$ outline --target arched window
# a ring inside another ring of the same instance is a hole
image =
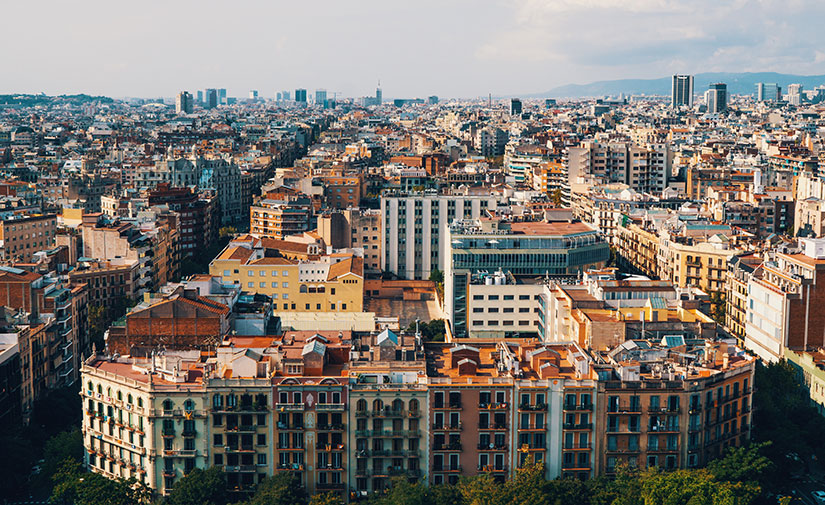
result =
[[[122,393],[121,391],[117,391],[117,399],[118,401],[122,401]]]
[[[130,394],[128,394],[127,399],[127,403],[131,405],[133,402],[133,396]]]
[[[184,409],[188,412],[190,412],[194,410],[194,403],[191,399],[187,399],[184,403]]]
[[[106,396],[109,398],[111,398],[112,394],[112,391],[110,387],[108,387],[106,391]]]
[[[307,286],[302,284],[301,286],[300,284],[299,292],[302,293],[308,293],[308,289]]]
[[[373,403],[373,410],[374,412],[378,412],[383,410],[383,402],[379,399],[375,399]]]
[[[367,403],[365,399],[359,399],[357,403],[357,411],[362,412],[366,411],[367,409]]]
[[[392,404],[392,410],[396,412],[402,411],[404,406],[404,402],[400,399],[395,399]]]
[[[409,403],[409,411],[412,412],[417,412],[419,409],[419,401],[416,399],[411,399]]]
[[[173,402],[169,399],[165,399],[162,405],[163,406],[163,410],[169,411],[173,410]]]
[[[325,286],[319,286],[317,289],[317,293],[325,293]]]
[[[102,387],[99,383],[97,387],[97,392],[100,394],[104,393],[103,392]]]
[[[237,406],[237,398],[238,397],[233,394],[229,394],[228,396],[227,394],[227,407],[231,407],[233,408]]]
[[[143,401],[142,397],[138,397],[138,407],[143,407]]]
[[[90,380],[87,385],[87,389],[90,394],[93,393],[94,389],[93,384]]]

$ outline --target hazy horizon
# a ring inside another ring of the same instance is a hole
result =
[[[372,95],[379,80],[385,97],[423,97],[434,94],[445,98],[540,93],[565,84],[629,78],[652,79],[675,73],[728,72],[778,72],[808,75],[825,74],[825,50],[817,22],[825,13],[825,3],[808,0],[736,0],[723,5],[713,0],[679,1],[657,0],[506,0],[483,3],[470,0],[419,1],[399,4],[362,0],[357,5],[323,0],[311,3],[276,5],[244,1],[227,4],[215,1],[141,2],[128,9],[123,4],[98,1],[17,3],[3,7],[7,22],[0,39],[7,49],[0,93],[90,94],[117,97],[171,97],[178,91],[226,87],[229,96],[246,97],[250,89],[257,89],[261,98],[271,98],[279,91],[305,87],[311,95],[318,87],[350,97]]]

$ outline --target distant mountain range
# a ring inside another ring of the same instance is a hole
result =
[[[616,96],[622,93],[626,95],[670,95],[672,76],[653,79],[627,79],[600,81],[584,84],[570,84],[554,88],[544,93],[538,93],[522,95],[526,98],[571,98]],[[755,94],[755,87],[758,82],[776,83],[782,87],[783,93],[787,90],[788,84],[799,83],[806,89],[825,84],[825,75],[806,76],[771,72],[745,73],[701,73],[694,76],[694,92],[700,94],[707,90],[710,83],[722,82],[727,84],[729,94]]]

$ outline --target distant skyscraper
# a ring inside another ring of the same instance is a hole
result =
[[[756,88],[756,99],[760,102],[773,102],[781,100],[781,87],[774,83],[757,83]]]
[[[513,116],[521,115],[522,111],[522,103],[520,99],[516,98],[512,98],[510,106],[510,115]]]
[[[205,107],[209,109],[217,107],[218,103],[218,90],[210,88],[205,91]]]
[[[285,101],[290,101],[291,99],[291,92],[286,90],[282,92],[282,99]]]
[[[315,104],[319,106],[323,107],[327,99],[327,91],[324,89],[317,89],[315,93]]]
[[[228,104],[227,103],[227,92],[225,88],[220,88],[222,89],[218,89],[218,103],[224,105]]]
[[[380,86],[376,88],[376,92],[375,97],[377,105],[381,105],[383,102],[383,95],[382,90]]]
[[[204,96],[203,91],[199,90],[197,92],[197,102],[199,105],[203,104]]]
[[[545,107],[549,108],[555,106],[556,104],[556,99],[552,99],[548,98],[549,99],[545,99]]]
[[[788,84],[788,102],[790,105],[794,105],[798,106],[802,104],[803,98],[803,84]]]
[[[687,106],[689,107],[693,105],[694,83],[694,77],[691,75],[673,75],[672,80],[672,107]]]
[[[249,93],[249,99],[252,100],[257,100],[258,96],[258,90],[250,90]]]
[[[280,102],[284,98],[282,98],[283,96],[281,92],[276,92],[276,101]]]
[[[428,97],[428,104],[432,105],[437,104],[438,104],[439,100],[439,97],[434,95]]]
[[[176,114],[191,114],[193,111],[193,97],[188,91],[182,91],[177,94],[176,101]]]
[[[295,90],[295,101],[300,103],[304,103],[304,105],[307,101],[307,94],[306,89],[300,88],[299,88]]]
[[[709,113],[721,113],[727,109],[727,87],[725,83],[714,83],[709,85],[708,102],[707,106]]]

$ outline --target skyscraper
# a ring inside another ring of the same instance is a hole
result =
[[[290,101],[291,99],[291,92],[286,90],[282,92],[282,99],[285,101]]]
[[[790,105],[794,105],[798,106],[802,104],[803,98],[803,84],[788,84],[788,102]]]
[[[756,88],[756,99],[760,102],[773,102],[781,100],[781,87],[774,83],[757,83]]]
[[[214,89],[215,88],[210,88],[205,91],[205,107],[209,109],[217,107],[218,103],[218,90]]]
[[[672,107],[687,106],[693,106],[694,81],[694,77],[691,75],[673,75],[672,80]]]
[[[383,95],[382,90],[379,85],[376,89],[376,93],[375,97],[376,99],[377,105],[381,105],[383,102]]]
[[[202,104],[204,99],[204,95],[202,90],[198,90],[197,93],[197,102],[199,105]]]
[[[296,102],[305,104],[307,101],[307,93],[306,89],[300,88],[299,88],[295,90],[295,100]]]
[[[707,106],[709,113],[721,113],[727,109],[727,87],[725,83],[713,83],[709,85],[708,102]]]
[[[258,90],[250,90],[249,93],[249,99],[252,100],[257,100],[258,96]]]
[[[188,91],[182,91],[177,94],[176,99],[176,114],[191,114],[193,111],[193,97]]]
[[[324,106],[327,99],[327,91],[324,89],[317,89],[315,93],[315,104],[322,107]]]
[[[522,103],[520,99],[516,98],[512,98],[510,106],[510,116],[517,116],[522,114]]]
[[[227,103],[227,92],[225,88],[220,88],[222,89],[218,89],[218,103],[224,105],[228,104]]]

